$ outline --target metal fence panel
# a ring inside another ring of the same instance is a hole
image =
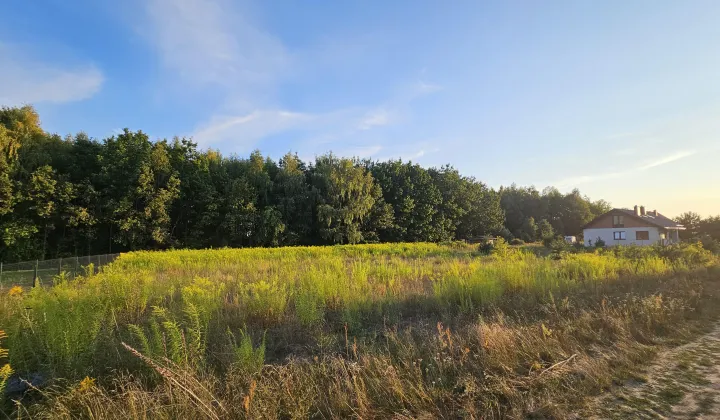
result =
[[[58,279],[73,279],[79,276],[97,273],[104,266],[114,261],[121,254],[105,254],[101,255],[69,257],[45,260],[28,261],[6,264],[0,263],[0,289],[16,286],[27,287],[32,287],[36,285],[45,286],[53,286]]]

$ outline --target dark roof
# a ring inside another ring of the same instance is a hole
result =
[[[646,215],[637,215],[633,209],[614,208],[610,211],[599,216],[588,223],[583,227],[590,225],[597,219],[606,215],[607,214],[615,212],[621,212],[631,217],[645,221],[647,223],[663,228],[671,228],[684,229],[684,226],[659,213],[656,216],[654,210],[652,214],[646,211]]]
[[[639,216],[635,214],[634,210],[630,209],[613,209],[618,210],[630,215],[630,216],[642,219],[649,223],[654,224],[660,227],[667,228],[680,228],[684,227],[683,225],[678,223],[667,217],[659,213],[648,214],[647,210],[645,215],[641,215]]]

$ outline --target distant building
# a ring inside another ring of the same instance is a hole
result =
[[[682,225],[677,223],[654,210],[645,212],[645,206],[636,206],[632,209],[614,209],[597,217],[583,227],[584,245],[589,246],[595,246],[599,237],[607,246],[624,245],[652,245],[657,244],[666,245],[680,242],[679,231],[686,228]]]
[[[564,236],[564,241],[569,244],[574,244],[578,241],[577,240],[576,236]]]

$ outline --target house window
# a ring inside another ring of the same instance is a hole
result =
[[[624,231],[615,231],[617,232],[613,232],[613,236],[614,240],[625,240],[626,238],[626,232]]]
[[[649,240],[649,231],[636,231],[636,240]]]
[[[624,227],[624,216],[622,215],[614,215],[613,218],[613,227]]]

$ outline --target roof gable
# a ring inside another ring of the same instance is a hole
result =
[[[608,218],[617,215],[621,215],[632,220],[637,227],[650,226],[664,228],[681,229],[685,229],[684,226],[674,221],[659,213],[647,213],[644,215],[639,215],[635,214],[634,210],[615,208],[597,217],[583,226],[583,229],[591,228],[595,226],[600,227],[608,227],[606,226],[598,226]]]

